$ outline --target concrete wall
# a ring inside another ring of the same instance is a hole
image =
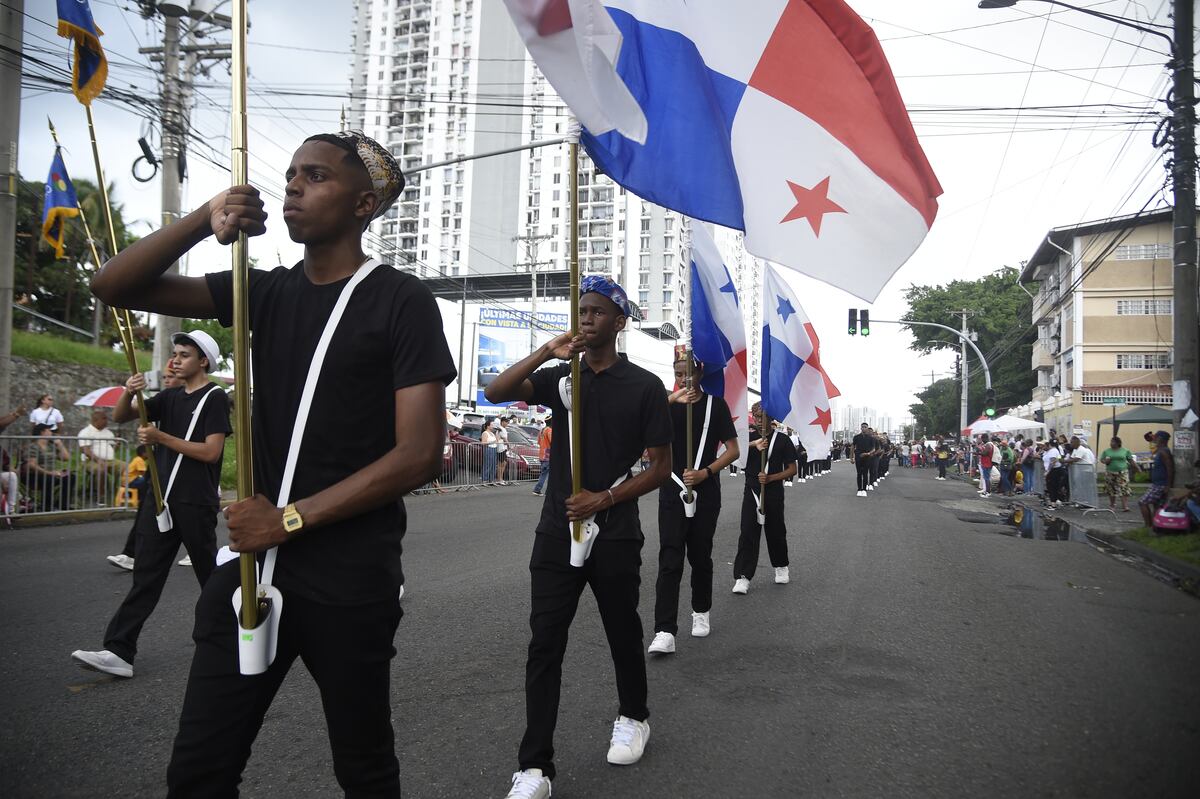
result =
[[[11,396],[12,408],[0,409],[1,416],[23,403],[31,411],[40,395],[48,393],[54,397],[55,407],[62,412],[65,422],[65,435],[75,435],[90,422],[91,408],[76,407],[73,402],[94,389],[108,386],[123,385],[128,376],[127,372],[100,367],[29,359],[13,356],[12,361]],[[28,435],[32,431],[27,416],[11,425],[4,433],[11,435]],[[136,429],[134,422],[123,425],[110,425],[116,436],[130,438]]]

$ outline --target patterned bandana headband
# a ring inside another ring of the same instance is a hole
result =
[[[406,184],[405,178],[399,164],[386,148],[360,131],[348,130],[337,133],[321,134],[310,137],[305,141],[323,141],[339,147],[358,156],[369,176],[374,190],[378,196],[379,202],[371,221],[385,213],[398,199]]]
[[[626,293],[620,285],[606,276],[600,275],[590,275],[583,278],[580,289],[580,296],[590,293],[598,293],[611,300],[618,308],[625,317],[632,317],[630,305]]]

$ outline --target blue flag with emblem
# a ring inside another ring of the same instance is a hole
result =
[[[67,220],[80,214],[76,192],[67,172],[61,153],[61,148],[56,148],[55,153],[45,185],[42,230],[43,238],[54,247],[56,258],[61,259],[65,257],[63,247]]]
[[[99,39],[103,33],[95,23],[87,0],[57,0],[58,18],[57,35],[72,39],[74,43],[74,54],[72,68],[72,91],[81,103],[88,105],[102,92],[108,75],[107,60]]]

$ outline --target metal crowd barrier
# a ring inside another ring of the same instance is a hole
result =
[[[476,490],[506,483],[529,483],[537,480],[541,470],[540,460],[531,456],[520,456],[513,450],[509,450],[502,481],[497,450],[493,447],[475,442],[452,441],[445,444],[443,451],[443,464],[440,477],[413,493],[429,493]]]
[[[110,512],[115,509],[135,509],[138,502],[147,499],[144,493],[126,486],[127,468],[136,448],[124,439],[82,439],[70,436],[7,436],[0,436],[3,463],[0,472],[0,516],[29,516],[64,512],[101,511]],[[108,449],[104,445],[112,447],[112,458],[103,460],[86,455],[83,449]]]
[[[1075,463],[1067,465],[1068,472],[1070,503],[1089,509],[1096,509],[1100,508],[1099,496],[1095,464],[1090,464]]]

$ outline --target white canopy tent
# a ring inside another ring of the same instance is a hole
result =
[[[1046,433],[1048,427],[1043,423],[1006,414],[993,419],[981,418],[962,431],[964,435],[977,435],[987,433],[1008,433],[1013,434]]]

